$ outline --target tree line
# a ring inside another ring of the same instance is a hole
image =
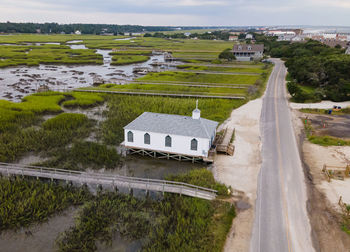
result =
[[[94,34],[113,33],[114,35],[121,34],[127,32],[142,32],[169,31],[174,30],[174,27],[166,26],[151,26],[129,25],[102,24],[69,24],[47,23],[22,23],[4,22],[0,24],[0,33],[37,33],[39,29],[41,33],[64,33],[68,34],[73,33],[78,30],[83,34]],[[179,27],[182,29],[200,29],[202,28],[196,27]]]
[[[318,41],[310,40],[303,43],[278,42],[276,37],[268,37],[256,34],[256,40],[265,44],[265,52],[272,57],[281,58],[285,60],[285,64],[288,69],[289,75],[288,88],[295,101],[303,102],[306,101],[313,101],[329,99],[335,101],[343,101],[350,100],[350,55],[345,55],[345,50],[338,46],[332,48]]]
[[[143,36],[148,37],[167,38],[179,39],[196,38],[206,40],[229,40],[230,35],[228,31],[211,31],[213,32],[198,33],[194,33],[186,34],[186,32],[182,32],[171,34],[167,34],[160,32],[156,32],[152,34],[151,33],[147,33]]]

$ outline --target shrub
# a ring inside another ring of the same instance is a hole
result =
[[[74,130],[82,126],[88,122],[88,117],[87,119],[86,115],[81,114],[69,113],[63,113],[51,119],[49,119],[43,123],[43,128],[49,130]]]

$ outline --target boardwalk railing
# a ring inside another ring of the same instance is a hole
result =
[[[96,184],[104,186],[120,187],[124,188],[145,190],[148,191],[153,191],[173,193],[210,200],[216,199],[216,192],[218,191],[186,183],[155,179],[150,179],[133,177],[114,175],[99,173],[92,173],[52,168],[33,166],[27,166],[15,164],[3,163],[0,162],[0,173],[7,175],[15,175],[35,177],[69,181],[85,184]]]

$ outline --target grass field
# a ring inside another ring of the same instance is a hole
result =
[[[221,72],[244,73],[258,73],[260,74],[264,72],[264,71],[263,67],[237,67],[233,66],[229,67],[223,66],[222,67],[216,66],[210,66],[192,65],[178,65],[177,68],[180,69],[190,70],[197,71],[206,71]]]
[[[211,83],[234,84],[254,84],[259,78],[259,76],[253,75],[228,75],[212,74],[190,73],[171,71],[164,71],[166,72],[154,73],[150,73],[147,75],[138,79],[138,80],[143,81],[163,81],[196,82]]]
[[[137,55],[114,55],[112,58],[111,66],[112,65],[125,65],[129,64],[138,63],[144,62],[149,60],[150,58],[149,56]]]
[[[33,66],[41,64],[103,64],[103,56],[95,53],[95,50],[89,50],[77,49],[73,50],[66,46],[52,45],[44,45],[42,46],[0,46],[0,67],[5,67],[22,65]]]
[[[121,50],[117,51],[114,51],[108,54],[113,55],[146,55],[148,56],[152,54],[152,51],[150,50]]]
[[[109,88],[103,88],[103,86],[94,89],[97,90],[120,91],[121,92],[138,92],[159,93],[182,94],[204,95],[217,96],[233,96],[238,95],[243,96],[247,94],[247,89],[245,88],[216,87],[215,86],[211,87],[195,87],[179,85],[159,84],[139,84],[117,85],[112,86],[107,84]],[[91,90],[91,88],[88,89]]]

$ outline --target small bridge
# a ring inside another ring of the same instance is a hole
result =
[[[95,184],[103,186],[121,187],[131,189],[138,189],[148,191],[164,192],[173,193],[210,200],[214,200],[218,191],[186,183],[155,179],[150,179],[133,177],[114,175],[109,175],[101,173],[92,173],[68,170],[34,166],[27,166],[0,162],[0,173],[7,176],[14,175],[34,177],[39,178],[43,178],[75,182],[82,184]]]

